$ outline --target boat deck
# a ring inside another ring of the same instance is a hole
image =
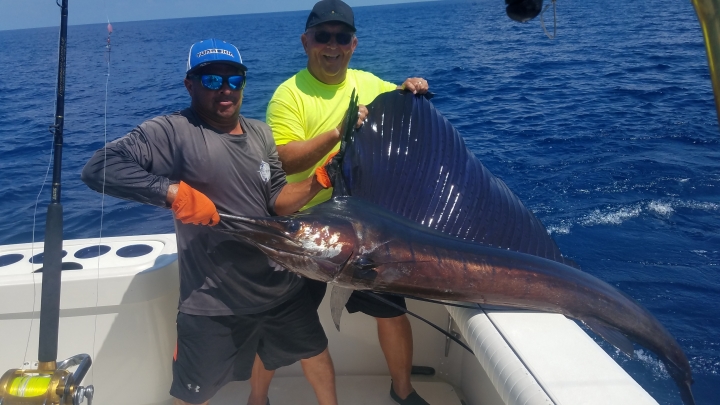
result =
[[[390,382],[390,376],[336,376],[336,386],[339,403],[345,405],[397,405],[389,396]],[[277,377],[272,380],[269,395],[271,405],[316,405],[317,401],[312,388],[304,377]],[[460,394],[449,384],[433,377],[422,377],[413,377],[412,383],[416,390],[425,400],[434,405],[463,405]],[[250,386],[246,381],[228,384],[210,401],[214,405],[225,405],[242,403],[249,396]]]

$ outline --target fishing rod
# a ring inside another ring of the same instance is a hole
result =
[[[449,332],[444,330],[439,326],[415,313],[391,301],[386,299],[379,295],[370,293],[368,291],[360,290],[355,290],[367,297],[373,298],[395,309],[410,315],[427,324],[446,336],[447,338],[452,340],[470,353],[474,355],[474,351],[456,336]],[[451,306],[466,307],[464,308],[478,309],[478,307],[471,307],[454,304],[450,304]],[[448,304],[437,301],[434,301],[441,304],[446,305]],[[414,297],[406,296],[409,298],[416,298]],[[395,295],[394,293],[389,295]]]
[[[60,306],[63,230],[63,209],[60,201],[64,115],[67,38],[68,0],[56,0],[56,4],[61,8],[61,17],[58,64],[55,121],[50,130],[53,134],[53,174],[51,192],[51,201],[47,210],[43,259],[43,267],[37,271],[43,274],[42,285],[39,336],[38,362],[36,369],[10,369],[0,379],[0,405],[79,405],[86,397],[91,405],[94,392],[94,386],[83,387],[79,385],[92,364],[91,356],[84,354],[80,354],[59,362],[57,358]],[[78,366],[72,374],[68,369]]]

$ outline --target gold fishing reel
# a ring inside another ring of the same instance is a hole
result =
[[[6,372],[0,379],[0,405],[79,405],[83,403],[84,399],[88,398],[88,405],[92,404],[94,389],[92,385],[85,387],[79,386],[91,364],[90,356],[86,354],[81,354],[59,362],[42,362],[38,364],[37,369],[12,369]],[[74,373],[67,369],[74,366],[78,366]]]

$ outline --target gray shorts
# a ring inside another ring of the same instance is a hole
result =
[[[170,391],[171,396],[190,403],[202,403],[210,399],[229,381],[242,381],[250,378],[256,352],[267,370],[273,370],[322,353],[327,347],[328,342],[309,292],[306,286],[292,298],[279,306],[262,313],[232,316],[201,316],[178,313],[177,320],[178,339],[173,364],[173,381]]]

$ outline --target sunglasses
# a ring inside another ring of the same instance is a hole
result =
[[[192,79],[199,79],[204,88],[211,90],[217,90],[222,87],[223,83],[227,83],[229,88],[232,90],[241,90],[244,88],[246,81],[246,75],[222,75],[206,74],[204,75],[188,75]]]
[[[334,35],[337,45],[347,45],[351,42],[354,35],[353,33],[341,32],[336,33],[332,33],[325,31],[314,31],[314,39],[316,43],[322,44],[326,44],[330,42]]]

